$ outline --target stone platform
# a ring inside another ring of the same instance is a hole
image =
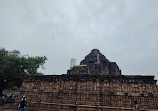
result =
[[[143,107],[148,108],[152,108],[150,109],[158,108],[158,95],[156,85],[156,80],[154,80],[154,76],[129,76],[119,75],[115,76],[101,75],[70,75],[64,74],[66,75],[56,75],[32,76],[25,80],[22,86],[21,90],[22,94],[27,96],[27,101],[38,102],[36,101],[51,103],[71,104],[88,105],[97,105],[101,106],[118,107],[124,107],[133,108],[134,106],[134,100],[136,100],[143,109]]]

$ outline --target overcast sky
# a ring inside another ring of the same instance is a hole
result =
[[[66,73],[70,66],[70,62],[71,58],[76,58],[78,64],[86,55],[90,53],[91,50],[95,48],[99,49],[101,53],[105,55],[111,62],[116,62],[122,71],[122,74],[127,75],[155,75],[158,80],[158,0],[0,0],[0,47],[10,51],[13,50],[19,50],[22,55],[27,54],[30,56],[46,56],[48,59],[45,64],[45,69],[40,71],[46,74],[61,74]]]

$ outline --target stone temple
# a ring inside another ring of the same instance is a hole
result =
[[[138,102],[141,108],[147,111],[151,111],[153,109],[158,109],[158,91],[156,85],[157,80],[154,80],[154,76],[130,75],[122,75],[120,70],[118,66],[115,62],[111,62],[97,49],[93,49],[80,63],[80,65],[75,65],[70,68],[67,72],[67,74],[57,75],[52,75],[32,76],[27,78],[23,83],[21,90],[21,96],[26,94],[27,100],[31,103],[29,103],[28,107],[37,108],[38,110],[43,108],[47,109],[51,109],[65,111],[131,111],[135,110],[134,101]]]
[[[119,70],[119,68],[115,62],[111,62],[107,59],[106,58],[103,54],[102,55],[98,49],[93,49],[90,54],[87,55],[80,63],[80,65],[74,65],[70,71],[69,69],[67,74],[77,75],[80,74],[97,75],[121,75],[121,70]]]

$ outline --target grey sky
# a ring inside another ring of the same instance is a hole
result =
[[[43,56],[45,55],[48,59],[45,65],[45,70],[40,70],[46,74],[59,74],[66,73],[67,69],[69,69],[70,63],[71,58],[76,58],[78,63],[94,48],[98,48],[111,62],[116,62],[122,71],[123,74],[128,75],[155,75],[158,80],[158,14],[158,0],[0,0],[0,47],[6,48],[8,50],[19,50],[23,54],[27,54],[31,56]]]

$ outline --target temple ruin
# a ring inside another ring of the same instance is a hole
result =
[[[158,109],[158,91],[156,85],[157,80],[154,80],[154,76],[130,75],[122,75],[120,70],[118,66],[115,62],[111,62],[97,49],[93,49],[80,63],[80,65],[75,65],[70,68],[67,72],[67,74],[59,75],[52,75],[32,76],[26,79],[23,83],[21,90],[21,96],[26,94],[28,102],[30,100],[30,106],[35,107],[38,105],[33,102],[38,102],[39,108],[58,109],[56,110],[64,109],[64,111],[75,111],[73,110],[82,111],[132,111],[134,107],[134,103],[135,99],[138,102],[142,109]]]
[[[80,65],[75,65],[69,70],[68,70],[67,74],[76,75],[80,75],[81,73],[81,75],[85,74],[92,75],[121,75],[121,70],[119,70],[119,68],[115,62],[111,62],[107,59],[106,58],[103,54],[102,55],[98,49],[94,49],[90,52],[91,53],[87,55],[80,63]]]

